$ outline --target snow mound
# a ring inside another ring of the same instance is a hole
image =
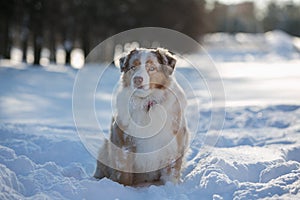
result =
[[[270,32],[254,34],[248,33],[238,33],[234,34],[222,33],[214,33],[204,36],[203,40],[203,44],[208,53],[212,56],[214,60],[223,61],[254,61],[268,60],[272,61],[279,60],[300,59],[299,50],[299,38],[293,37],[283,31],[279,30],[275,30]]]

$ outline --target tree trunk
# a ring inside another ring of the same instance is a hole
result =
[[[27,39],[24,39],[23,37],[22,46],[22,53],[23,51],[22,61],[26,63],[27,61]]]
[[[67,49],[69,50],[66,49],[66,54],[65,63],[66,65],[70,65],[71,63],[71,50]]]
[[[82,36],[82,46],[85,58],[88,56],[90,49],[89,40],[87,36]]]
[[[54,36],[51,36],[50,43],[50,58],[49,56],[50,62],[55,63],[56,63],[56,41]],[[52,33],[51,35],[53,35]]]
[[[21,44],[22,52],[23,52],[22,61],[26,63],[27,61],[27,56],[28,40],[28,30],[25,26],[25,28],[23,28],[21,35],[21,40],[22,40]]]
[[[42,40],[41,36],[37,35],[36,34],[35,32],[34,35],[34,39],[33,37],[34,41],[34,63],[32,64],[36,65],[40,65],[41,52],[42,48]]]
[[[66,54],[65,63],[66,65],[70,65],[71,63],[71,52],[73,48],[73,45],[71,41],[70,40],[67,40],[64,42],[64,46]]]
[[[7,59],[10,59],[10,55],[11,47],[12,43],[9,30],[10,26],[9,28],[9,21],[7,20],[6,19],[3,25],[4,27],[3,49],[3,57]]]

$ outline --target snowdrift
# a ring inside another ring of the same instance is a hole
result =
[[[253,34],[249,33],[236,33],[238,34],[219,33],[207,34],[203,39],[203,44],[205,48],[214,59],[218,61],[251,61],[276,60],[280,60],[299,59],[300,45],[299,38],[291,36],[284,32],[280,30],[276,30],[270,32]]]

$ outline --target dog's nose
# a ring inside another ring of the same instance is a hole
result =
[[[143,78],[139,76],[135,77],[134,78],[134,82],[135,86],[140,86],[142,84],[143,80]]]

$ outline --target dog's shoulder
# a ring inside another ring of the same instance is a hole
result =
[[[120,86],[119,90],[116,97],[116,105],[117,111],[116,115],[115,120],[119,124],[124,127],[128,126],[129,122],[130,122],[129,107],[130,99],[131,95],[130,94],[130,90],[127,88],[122,87],[124,86]]]
[[[187,100],[186,95],[184,91],[180,85],[178,83],[174,77],[170,77],[172,80],[170,86],[170,87],[167,92],[168,92],[169,96],[174,99],[176,100],[174,101],[179,101],[180,105],[180,106],[182,109],[186,108],[187,104]],[[168,101],[168,100],[169,99],[165,100]]]

